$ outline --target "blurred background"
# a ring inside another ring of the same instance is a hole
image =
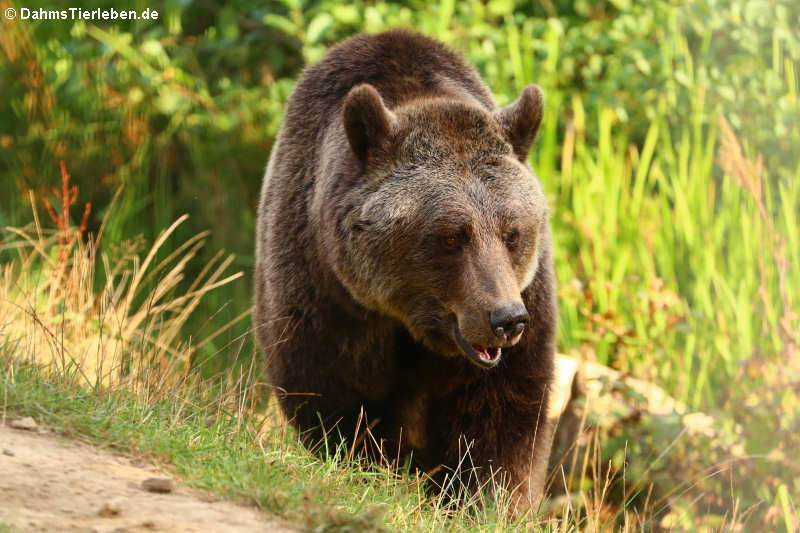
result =
[[[502,105],[512,101],[530,81],[543,86],[547,100],[544,124],[529,161],[543,182],[551,204],[560,291],[559,351],[656,383],[689,410],[709,413],[722,447],[687,449],[701,472],[715,472],[704,499],[684,504],[709,516],[729,513],[733,485],[740,510],[789,528],[786,511],[800,496],[800,317],[800,230],[800,3],[792,0],[577,0],[354,1],[272,0],[131,2],[124,6],[89,0],[82,8],[157,9],[158,21],[2,21],[0,52],[0,227],[20,227],[32,221],[31,190],[44,217],[46,198],[58,219],[63,165],[77,191],[68,213],[71,226],[85,221],[84,239],[106,223],[100,251],[112,257],[143,249],[183,213],[190,216],[169,239],[177,244],[210,229],[198,266],[187,265],[186,287],[221,250],[236,254],[230,269],[245,276],[206,295],[184,326],[185,337],[204,337],[228,324],[226,330],[196,349],[203,372],[215,372],[254,352],[250,321],[255,213],[261,178],[293,84],[305,65],[320,60],[329,46],[350,35],[401,26],[441,39],[472,62]],[[609,433],[603,455],[620,466],[645,443]],[[0,0],[0,8],[62,9],[36,0],[24,5]],[[14,248],[0,249],[0,263],[13,261]]]

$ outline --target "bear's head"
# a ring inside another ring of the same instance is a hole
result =
[[[415,100],[390,110],[374,87],[362,84],[349,91],[343,109],[344,132],[357,167],[356,175],[341,179],[348,184],[338,202],[337,243],[333,265],[339,279],[358,303],[401,321],[413,337],[437,353],[464,356],[481,367],[492,367],[500,360],[502,349],[518,342],[531,318],[520,294],[534,280],[542,248],[548,244],[547,203],[539,181],[524,162],[542,119],[543,95],[538,87],[530,84],[513,104],[493,112],[467,98],[431,98]]]

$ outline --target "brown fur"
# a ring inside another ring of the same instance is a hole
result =
[[[325,432],[350,443],[367,425],[389,458],[411,456],[414,465],[427,471],[438,469],[437,481],[454,474],[472,488],[492,479],[514,490],[518,501],[527,506],[539,499],[551,433],[545,425],[546,391],[552,372],[556,315],[547,207],[540,184],[524,163],[542,117],[540,89],[530,85],[514,104],[499,110],[474,70],[436,41],[404,30],[354,37],[332,48],[324,60],[306,70],[296,86],[268,165],[259,208],[255,309],[257,339],[268,360],[268,378],[279,392],[280,406],[310,446],[320,441]],[[524,305],[531,319],[523,333],[504,340],[502,356],[495,368],[480,368],[469,361],[454,339],[454,327],[472,344],[490,345],[497,340],[487,318],[489,311],[516,303]],[[459,465],[477,468],[468,476]]]

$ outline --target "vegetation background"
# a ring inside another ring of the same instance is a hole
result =
[[[263,171],[294,81],[304,66],[320,59],[330,45],[354,33],[404,26],[443,40],[475,65],[502,105],[514,99],[529,81],[543,86],[547,102],[543,128],[530,159],[551,201],[560,285],[559,350],[656,382],[690,411],[708,412],[729,456],[719,456],[718,448],[699,448],[685,456],[712,473],[694,481],[703,497],[671,501],[671,526],[690,529],[758,521],[789,530],[797,526],[800,497],[800,229],[800,4],[792,0],[544,0],[388,1],[285,0],[213,2],[203,0],[133,1],[124,6],[89,0],[83,8],[157,9],[159,21],[3,21],[0,40],[0,228],[23,227],[33,220],[32,202],[63,232],[77,230],[85,244],[102,229],[103,237],[93,255],[92,290],[104,295],[104,280],[119,278],[115,265],[142,266],[141,255],[181,214],[191,215],[154,248],[153,263],[164,259],[200,234],[207,242],[160,293],[158,276],[145,277],[126,302],[131,316],[140,311],[161,325],[178,311],[172,307],[143,308],[147,294],[193,294],[198,277],[212,280],[172,326],[169,341],[182,345],[183,364],[205,377],[249,367],[254,355],[249,317],[256,204]],[[37,260],[22,253],[35,239],[6,228],[0,253],[6,279],[6,302],[14,302],[39,280],[59,250],[81,248],[73,239],[54,240]],[[598,454],[620,471],[646,444],[623,433],[603,438]],[[0,328],[0,347],[21,341]],[[32,10],[57,8],[37,0],[24,5]],[[229,270],[245,274],[216,287]],[[570,490],[591,480],[570,479]],[[67,321],[63,304],[53,316]],[[0,0],[0,9],[22,5]]]

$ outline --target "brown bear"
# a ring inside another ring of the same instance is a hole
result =
[[[281,408],[308,446],[344,442],[348,450],[378,444],[385,459],[408,459],[438,482],[476,490],[486,485],[513,490],[515,505],[534,505],[541,494],[550,444],[550,427],[546,427],[547,391],[553,370],[556,307],[547,203],[539,181],[525,163],[541,121],[543,101],[539,87],[529,84],[515,102],[499,110],[477,72],[439,42],[409,31],[396,30],[374,35],[357,35],[332,48],[321,62],[305,70],[296,85],[268,163],[259,205],[254,325],[259,344],[267,359],[268,380],[277,392]]]

